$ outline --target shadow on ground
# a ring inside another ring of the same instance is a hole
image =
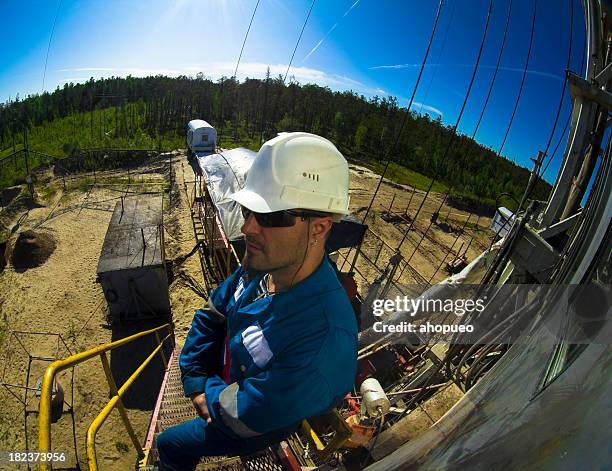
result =
[[[128,390],[123,397],[123,404],[129,409],[152,410],[155,405],[166,368],[159,352],[152,360]],[[126,345],[112,350],[110,362],[113,375],[118,388],[123,384],[157,347],[158,343],[154,334],[150,334],[133,341]],[[112,329],[112,341],[116,341],[131,335],[162,325],[167,322],[166,318],[149,321],[135,321],[131,323],[115,324]],[[170,357],[173,347],[173,336],[164,343],[163,350],[166,360]],[[167,335],[168,331],[164,329],[159,332],[161,340]]]

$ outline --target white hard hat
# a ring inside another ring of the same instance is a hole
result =
[[[349,199],[348,194],[348,165],[346,160],[331,142],[324,138],[313,134],[301,132],[280,133],[277,137],[264,143],[247,174],[245,187],[229,197],[250,210],[262,213],[298,208],[337,214],[348,214]]]

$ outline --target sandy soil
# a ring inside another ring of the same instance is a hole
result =
[[[430,193],[425,201],[412,230],[408,232],[400,248],[400,252],[405,260],[410,260],[410,265],[419,276],[412,276],[407,269],[399,280],[403,284],[413,284],[423,279],[431,283],[436,283],[449,276],[444,269],[446,264],[467,248],[467,261],[471,261],[489,245],[492,233],[488,228],[491,221],[489,217],[480,217],[444,204],[440,208],[444,195],[436,193]],[[368,215],[366,223],[371,231],[367,233],[361,250],[367,257],[358,256],[355,277],[358,284],[371,283],[387,265],[388,260],[398,247],[409,224],[396,225],[382,220],[382,213],[391,209],[395,213],[414,217],[422,203],[426,192],[385,180],[380,188]],[[373,196],[380,177],[369,169],[356,165],[350,165],[350,209],[361,221]],[[452,232],[443,231],[444,224],[430,224],[430,217],[434,211],[439,211],[438,222],[447,224],[453,228]],[[353,260],[356,251],[351,251],[345,270]],[[339,259],[341,267],[347,251],[343,251]],[[462,234],[460,229],[467,223]]]
[[[122,177],[121,171],[96,175],[98,186],[87,187],[74,180],[64,191],[61,179],[53,178],[49,172],[40,176],[42,182],[37,199],[41,205],[16,205],[0,213],[0,225],[20,231],[32,229],[48,234],[56,240],[57,248],[42,266],[18,272],[10,264],[0,275],[0,320],[5,331],[48,332],[44,335],[21,334],[4,337],[2,361],[5,382],[24,386],[27,377],[32,388],[49,362],[33,361],[28,375],[28,355],[58,358],[91,348],[118,338],[119,333],[111,329],[106,320],[106,305],[100,285],[96,283],[96,268],[105,234],[116,201],[130,191],[160,190],[160,183],[171,181],[167,160],[131,173],[131,181],[147,180],[148,186],[102,185],[104,181]],[[189,205],[193,175],[184,155],[174,155],[172,159],[173,183],[165,199],[167,209],[164,214],[166,255],[170,276],[170,294],[177,345],[182,344],[190,325],[194,310],[202,303],[203,277],[197,254],[185,259],[195,244]],[[467,253],[470,261],[490,242],[489,218],[478,218],[478,226],[468,227],[463,235],[447,233],[434,224],[413,257],[412,252],[428,225],[430,216],[442,200],[442,195],[432,194],[426,201],[414,231],[409,232],[401,248],[402,254],[421,277],[429,280],[442,262],[447,251],[455,242],[454,251],[445,261],[450,261],[461,245],[474,237]],[[403,236],[402,228],[382,220],[381,213],[390,207],[394,195],[393,210],[413,217],[425,194],[385,181],[381,187],[367,220],[371,229],[380,239],[370,234],[364,239],[363,252],[375,265],[360,257],[356,266],[360,273],[356,277],[358,284],[369,283],[386,267],[389,258]],[[60,374],[60,382],[66,391],[66,402],[74,404],[77,445],[81,466],[85,467],[85,435],[88,426],[108,400],[108,390],[99,360],[93,360],[75,368],[74,400],[70,396],[70,373]],[[102,470],[133,469],[136,455],[115,410],[97,435],[97,456]],[[6,387],[0,391],[0,450],[26,450],[23,406]],[[143,440],[151,413],[151,402],[158,392],[157,379],[143,379],[128,405],[128,413],[138,437]],[[361,219],[372,197],[379,177],[366,168],[351,165],[351,210]],[[67,466],[76,464],[70,415],[66,414],[52,428],[53,449],[67,452]],[[28,411],[27,427],[30,449],[36,449],[37,425],[37,400],[33,391],[27,391]],[[440,213],[443,222],[449,212],[448,223],[459,228],[470,214],[444,205]],[[406,272],[400,280],[404,283],[414,283],[415,277]],[[442,267],[432,278],[436,282],[447,276]],[[111,365],[119,366],[126,357],[111,357]],[[152,375],[158,374],[162,366],[160,361],[152,367]],[[9,388],[21,398],[25,390]],[[380,250],[382,239],[391,247]],[[476,223],[477,217],[472,215],[469,222]],[[143,330],[138,325],[132,331]]]
[[[96,268],[104,238],[116,201],[127,192],[140,190],[145,187],[117,185],[78,189],[63,191],[61,180],[51,179],[45,183],[44,194],[37,195],[43,206],[14,214],[13,223],[20,221],[19,231],[31,229],[48,234],[56,240],[57,248],[43,266],[17,272],[10,264],[0,275],[0,313],[5,329],[59,334],[73,354],[117,339],[119,334],[108,327],[106,316],[106,304],[100,285],[96,283]],[[186,274],[192,283],[203,283],[197,255],[183,261],[179,259],[195,245],[183,179],[182,156],[176,156],[173,165],[176,183],[166,200],[168,208],[164,216],[166,231],[166,257],[172,267],[173,278],[170,291],[177,341],[182,342],[189,327],[194,309],[201,304],[201,298],[183,281]],[[80,465],[85,466],[85,436],[87,428],[108,399],[108,390],[99,359],[93,359],[75,368],[74,407]],[[18,334],[5,337],[2,359],[4,382],[25,386],[27,377],[28,355],[46,357],[65,357],[68,351],[55,335]],[[103,471],[133,469],[136,455],[116,411],[111,415],[99,433],[96,441],[98,460]],[[0,410],[0,450],[26,450],[23,406],[5,387],[0,394],[3,406]],[[66,451],[68,465],[75,465],[70,414],[65,414],[58,423],[52,426],[52,442],[54,450]],[[36,449],[37,431],[37,399],[30,390],[27,395],[28,407],[28,433],[30,449]],[[151,411],[128,407],[128,414],[138,437],[144,439]],[[155,168],[143,168],[140,176],[150,182],[162,183],[168,179],[167,167],[162,165]],[[34,386],[48,362],[32,361],[29,377],[30,387]],[[66,392],[66,402],[71,403],[69,374],[63,373],[59,379]],[[24,397],[24,389],[10,388],[20,398]],[[146,190],[160,190],[160,185],[148,184]],[[132,174],[131,178],[138,180],[139,176]],[[159,369],[160,362],[151,369]]]

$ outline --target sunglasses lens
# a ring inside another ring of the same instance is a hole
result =
[[[295,225],[295,218],[283,211],[275,211],[277,212],[266,213],[262,213],[256,214],[257,219],[259,224],[263,227],[289,227]]]
[[[243,218],[244,216],[245,221],[253,214],[258,224],[262,227],[270,228],[271,227],[289,227],[295,225],[295,216],[291,215],[284,211],[279,211],[268,213],[258,213],[250,210],[243,206],[241,207]]]

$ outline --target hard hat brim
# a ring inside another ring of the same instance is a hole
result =
[[[260,195],[250,190],[244,188],[228,196],[229,198],[252,211],[260,213],[268,213],[281,210],[290,209],[295,209],[288,207],[276,207],[272,208],[268,202]]]

